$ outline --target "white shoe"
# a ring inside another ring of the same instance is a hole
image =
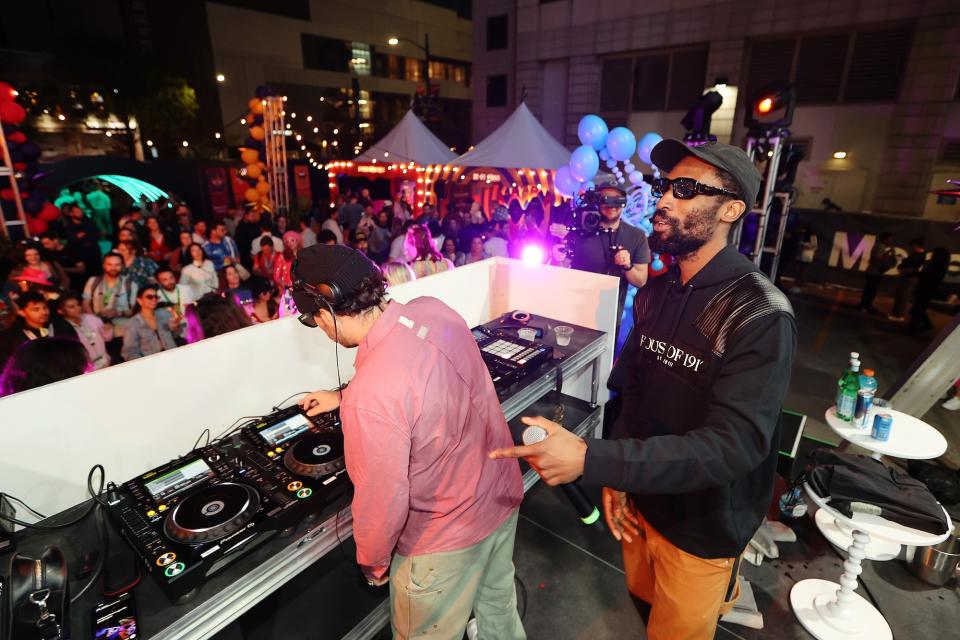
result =
[[[466,629],[466,633],[468,640],[478,640],[479,634],[477,622],[476,618],[471,618],[468,622]]]
[[[960,410],[960,396],[955,396],[941,404],[941,407],[953,411]]]

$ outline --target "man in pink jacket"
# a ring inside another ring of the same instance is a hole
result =
[[[461,638],[472,614],[476,616],[480,639],[512,640],[526,638],[517,612],[512,557],[522,485],[518,462],[488,459],[486,452],[513,443],[493,386],[469,328],[458,314],[436,298],[422,297],[405,304],[386,300],[384,280],[378,268],[361,253],[341,245],[317,245],[302,250],[294,267],[293,296],[305,325],[322,329],[328,337],[346,348],[357,347],[354,378],[342,392],[318,390],[300,402],[310,415],[340,407],[347,470],[356,490],[352,506],[358,563],[371,585],[390,583],[392,628],[395,638]]]

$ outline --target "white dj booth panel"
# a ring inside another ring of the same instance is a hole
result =
[[[43,513],[54,513],[86,499],[86,474],[95,463],[104,464],[108,479],[119,483],[188,452],[205,427],[216,437],[240,417],[262,415],[292,393],[335,387],[338,379],[334,344],[319,330],[309,330],[292,317],[251,327],[65,381],[0,399],[0,490],[19,497]],[[505,312],[517,309],[608,332],[609,345],[601,367],[600,403],[606,400],[605,381],[611,365],[618,285],[616,278],[551,267],[530,267],[517,261],[495,258],[394,287],[390,295],[401,303],[426,294],[441,299],[463,316],[469,327],[486,322]],[[589,370],[564,384],[564,392],[588,400],[590,396]],[[355,349],[338,349],[340,376],[344,382],[352,378]]]

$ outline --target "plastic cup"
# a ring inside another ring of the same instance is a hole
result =
[[[571,327],[563,325],[554,328],[556,340],[558,346],[565,346],[569,345],[572,336],[575,330]]]
[[[536,338],[536,329],[530,328],[522,328],[518,330],[518,336],[522,339],[530,341],[534,341]]]

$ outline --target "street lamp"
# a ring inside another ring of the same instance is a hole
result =
[[[425,56],[424,60],[425,72],[424,76],[425,80],[426,95],[428,99],[431,94],[431,88],[429,68],[430,60],[429,33],[424,33],[424,43],[422,46],[417,42],[405,37],[401,37],[393,36],[389,37],[387,41],[390,46],[397,46],[401,40],[406,42],[414,46],[423,51]]]
[[[215,77],[217,82],[221,83],[225,81],[225,75],[222,73],[217,73]]]

